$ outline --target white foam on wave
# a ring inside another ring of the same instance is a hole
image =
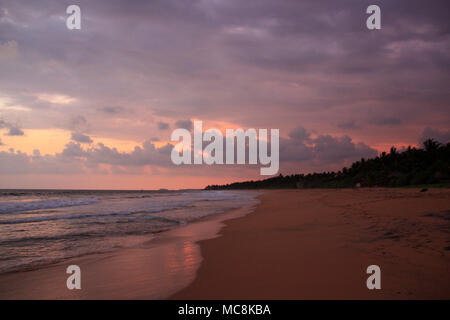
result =
[[[189,205],[190,202],[181,201],[183,202],[162,203],[157,206],[153,206],[153,208],[141,208],[133,210],[125,211],[115,211],[103,213],[93,213],[71,214],[62,214],[47,216],[42,216],[5,220],[0,221],[0,224],[10,224],[31,223],[35,222],[70,219],[100,218],[104,218],[116,216],[127,216],[135,214],[147,214],[145,218],[150,218],[175,223],[182,223],[182,221],[178,221],[173,219],[169,219],[157,216],[152,216],[151,213],[157,213],[183,208]]]
[[[0,213],[11,213],[18,212],[35,210],[44,209],[50,209],[75,206],[88,205],[101,201],[97,198],[81,198],[77,199],[63,198],[58,199],[52,199],[32,201],[18,202],[8,202],[0,203]]]

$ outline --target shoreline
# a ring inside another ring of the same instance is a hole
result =
[[[164,299],[186,286],[194,280],[198,268],[203,258],[200,253],[199,240],[213,238],[218,236],[225,220],[238,218],[251,212],[257,203],[255,195],[255,202],[245,206],[216,213],[185,225],[161,232],[148,235],[150,239],[138,246],[114,249],[107,252],[87,254],[40,266],[31,269],[11,270],[0,274],[0,299]],[[79,265],[81,269],[81,290],[67,290],[66,281],[69,276],[66,272],[66,267],[73,264]]]
[[[36,270],[0,274],[0,299],[244,299],[450,299],[450,189],[436,189],[423,193],[418,189],[364,189],[295,189],[259,190],[258,204],[213,215],[187,225],[163,232],[139,247],[118,249],[112,252],[75,258]],[[65,268],[71,264],[78,264],[82,271],[82,290],[67,290]],[[381,266],[381,290],[368,290],[366,286],[366,267],[374,264]],[[167,275],[161,280],[161,274]]]
[[[191,284],[170,297],[170,299],[289,299],[450,299],[450,230],[448,221],[450,213],[450,189],[436,189],[423,193],[418,189],[363,189],[322,190],[306,189],[265,190],[255,211],[239,219],[226,221],[220,237],[199,242],[204,259],[194,280]],[[368,290],[366,286],[367,277],[366,268],[373,264],[381,266],[381,290]]]

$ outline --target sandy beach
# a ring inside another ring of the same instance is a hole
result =
[[[170,231],[137,248],[119,250],[109,253],[85,256],[34,270],[0,274],[0,299],[160,299],[169,297],[173,299],[412,299],[425,298],[450,299],[450,189],[432,189],[422,193],[417,189],[357,189],[319,190],[284,190],[262,191],[256,209],[243,217],[244,212],[230,212]],[[67,290],[65,268],[71,264],[78,264],[82,271],[82,290]],[[366,286],[366,267],[374,264],[381,267],[381,290],[368,290]]]
[[[431,299],[450,299],[450,189],[436,189],[423,193],[416,189],[368,189],[344,190],[287,190],[267,191],[260,197],[261,203],[253,213],[243,218],[226,222],[227,226],[221,231],[224,236],[199,243],[204,259],[194,283],[171,298],[176,299]],[[373,264],[381,267],[381,290],[368,290],[366,286],[366,267]]]

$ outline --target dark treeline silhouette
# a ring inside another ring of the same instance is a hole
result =
[[[408,147],[404,152],[398,152],[393,146],[389,153],[384,152],[372,159],[362,159],[354,163],[348,168],[344,167],[341,171],[306,174],[298,174],[285,176],[281,175],[263,180],[241,182],[224,185],[216,185],[206,186],[206,190],[231,189],[258,189],[281,188],[336,188],[361,187],[391,187],[414,186],[441,183],[447,184],[450,180],[450,143],[442,144],[432,139],[428,139],[423,144],[423,148]]]

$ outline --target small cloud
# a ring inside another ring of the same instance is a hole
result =
[[[93,142],[93,140],[87,135],[79,133],[72,133],[71,135],[71,139],[74,141],[81,143],[89,143],[89,144]]]
[[[0,146],[4,145],[1,139],[0,140]]]
[[[77,115],[79,116],[74,116],[71,118],[69,123],[68,126],[71,130],[79,132],[88,131],[89,127],[89,124],[85,117],[81,115]]]
[[[189,131],[192,130],[193,126],[193,122],[189,119],[187,120],[180,120],[176,121],[175,125],[177,128],[181,128],[189,130]]]
[[[305,128],[301,126],[298,126],[295,128],[290,132],[289,133],[289,137],[294,140],[303,142],[304,141],[309,141],[310,139],[310,134]]]
[[[159,121],[157,124],[159,129],[161,130],[165,130],[169,129],[169,124],[165,122]]]
[[[23,136],[24,134],[24,132],[16,125],[10,123],[4,120],[0,119],[0,129],[7,128],[8,130],[9,131],[5,134],[8,136]]]
[[[12,136],[23,136],[24,134],[24,132],[19,128],[15,126],[10,126],[9,129],[8,133],[5,135]]]
[[[353,120],[347,120],[349,121],[339,122],[337,126],[342,129],[354,129],[358,128],[355,121]]]
[[[154,138],[150,138],[151,143],[152,142],[157,142],[161,140],[157,137],[152,137]]]
[[[110,114],[117,114],[121,112],[122,112],[123,109],[121,107],[115,106],[106,106],[104,107],[98,109],[98,110],[105,113]]]

